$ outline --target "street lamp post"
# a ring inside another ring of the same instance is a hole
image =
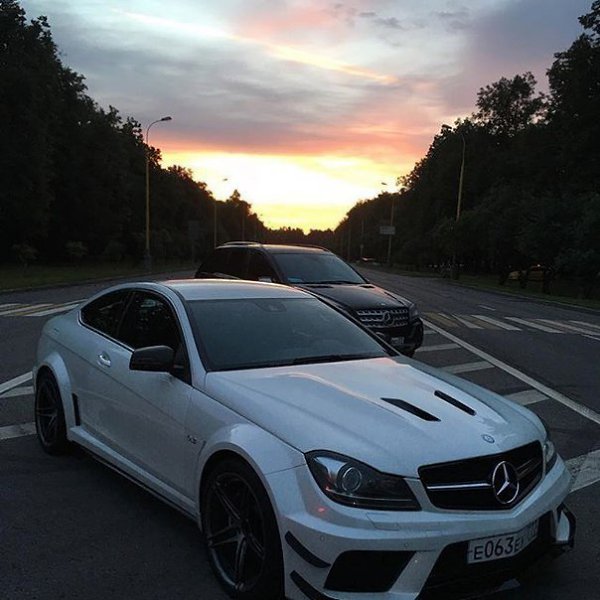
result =
[[[451,274],[453,279],[458,280],[460,273],[460,266],[457,257],[457,227],[461,212],[462,198],[464,176],[466,145],[465,137],[461,132],[460,134],[462,141],[462,154],[459,181],[457,203],[455,223],[455,231],[453,243],[454,247],[453,248],[452,267]]]
[[[146,271],[151,271],[152,267],[152,258],[150,248],[150,188],[149,165],[149,146],[148,142],[150,129],[154,124],[172,120],[172,116],[166,116],[149,124],[146,130],[146,181],[146,188],[145,225],[145,241],[144,266]]]
[[[388,266],[392,266],[392,242],[394,235],[390,232],[388,236],[387,262]],[[390,227],[394,227],[394,195],[390,194],[391,205],[390,210]],[[381,185],[387,187],[387,183],[381,181]],[[387,193],[387,190],[382,190],[382,193]]]

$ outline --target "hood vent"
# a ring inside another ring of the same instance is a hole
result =
[[[456,399],[441,391],[437,390],[434,393],[435,396],[445,401],[466,413],[472,416],[476,414],[475,410]]]
[[[440,419],[433,415],[403,400],[392,398],[381,398],[382,400],[391,404],[408,412],[421,419],[427,421],[440,421]]]

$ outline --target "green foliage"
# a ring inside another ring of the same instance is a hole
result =
[[[65,244],[65,250],[68,257],[73,261],[77,262],[84,258],[88,254],[88,250],[85,244],[80,241],[70,241]]]
[[[577,279],[582,294],[589,297],[600,275],[600,117],[600,0],[595,0],[588,14],[579,19],[585,30],[566,51],[557,53],[549,72],[549,96],[536,92],[536,82],[531,72],[502,79],[480,89],[477,98],[477,112],[469,118],[441,127],[427,153],[406,176],[398,178],[399,191],[393,195],[383,194],[353,206],[335,232],[337,239],[351,237],[351,248],[344,251],[352,258],[359,257],[361,242],[366,255],[385,260],[387,239],[378,234],[379,224],[389,223],[389,208],[392,196],[396,202],[393,256],[398,263],[418,269],[427,267],[446,272],[455,252],[464,270],[474,273],[496,273],[500,283],[506,282],[509,273],[515,271],[527,273],[533,265],[542,265],[544,291],[548,293],[554,276]],[[456,219],[459,178],[464,148],[465,174],[460,219]],[[525,275],[521,284],[528,285]],[[357,234],[361,223],[363,234]]]
[[[37,250],[32,246],[26,243],[16,244],[12,246],[11,251],[13,256],[23,267],[27,267],[29,264],[37,259]]]

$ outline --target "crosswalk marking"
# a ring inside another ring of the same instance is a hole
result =
[[[492,318],[484,315],[473,315],[474,318],[484,321],[501,328],[506,330],[515,331],[520,331],[520,328],[514,326],[503,322],[497,319]]]
[[[448,343],[444,344],[440,344],[429,346],[423,346],[418,349],[418,353],[427,352],[442,351],[452,349],[459,348],[460,346],[454,343]]]
[[[35,423],[29,422],[30,423],[25,423],[6,426],[0,427],[0,440],[4,440],[35,434]]]
[[[594,330],[598,330],[599,335],[600,333],[600,325],[597,325],[585,322],[579,321],[575,321],[571,320],[570,323],[574,323],[577,325],[582,325],[588,328],[590,327],[594,329]]]
[[[27,372],[10,380],[0,383],[0,394],[17,387],[22,385],[22,384],[32,380],[32,372]]]
[[[454,314],[452,316],[457,320],[462,323],[468,328],[473,329],[483,329],[483,327],[468,320],[467,321],[466,315],[462,316],[462,317],[458,315]]]
[[[462,364],[452,365],[441,368],[448,373],[457,374],[478,371],[493,368],[493,365],[485,361],[478,361]]]
[[[78,300],[77,302],[57,306],[53,308],[48,309],[27,314],[24,316],[31,317],[41,317],[68,311],[74,308],[80,304]]]
[[[426,314],[429,318],[434,320],[443,325],[449,327],[454,328],[458,327],[457,323],[440,313],[427,312]]]
[[[593,335],[598,335],[598,332],[592,331],[591,330],[573,326],[566,323],[552,321],[545,319],[537,319],[537,320],[559,328],[560,329],[566,330],[567,334],[572,332]]]
[[[553,328],[528,320],[516,317],[506,317],[506,319],[526,326],[546,332],[551,333],[561,333],[561,331],[555,328]]]
[[[27,305],[22,305],[17,308],[12,309],[3,311],[0,314],[0,316],[18,316],[22,315],[39,310],[52,306],[52,303],[41,303],[43,304]]]
[[[25,386],[21,387],[17,387],[0,394],[0,399],[19,397],[33,394],[34,390],[33,386]]]
[[[505,398],[509,399],[518,403],[524,406],[530,405],[542,401],[550,399],[545,395],[538,391],[534,389],[529,389],[527,390],[506,395],[505,394]]]

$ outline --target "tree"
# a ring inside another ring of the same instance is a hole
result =
[[[530,71],[521,75],[517,75],[510,79],[503,77],[498,81],[481,89],[478,93],[477,100],[478,111],[474,116],[475,121],[483,125],[494,135],[512,137],[529,126],[544,115],[546,108],[546,101],[543,94],[535,94],[536,80]]]

